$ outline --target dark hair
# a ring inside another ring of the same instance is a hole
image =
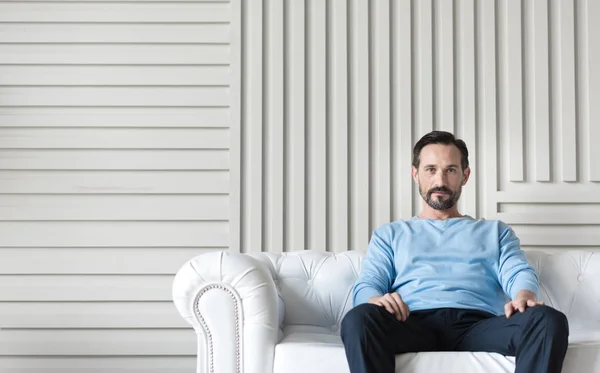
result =
[[[412,165],[416,168],[418,168],[420,164],[420,154],[422,149],[427,145],[434,144],[454,145],[461,151],[461,166],[463,170],[469,167],[468,154],[468,150],[464,140],[458,139],[451,133],[443,131],[432,131],[421,138],[415,145],[413,149],[413,160]]]

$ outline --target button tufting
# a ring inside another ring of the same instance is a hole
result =
[[[583,282],[584,278],[584,277],[583,275],[579,275],[577,278],[577,279],[579,282]]]
[[[332,325],[331,328],[332,331],[335,332],[338,330],[338,326],[336,325]]]

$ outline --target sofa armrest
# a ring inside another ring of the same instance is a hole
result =
[[[278,336],[278,297],[276,287],[269,270],[257,260],[247,255],[227,252],[210,252],[196,257],[184,264],[177,274],[173,284],[173,300],[181,316],[192,325],[198,335],[198,373],[272,373],[275,346]]]

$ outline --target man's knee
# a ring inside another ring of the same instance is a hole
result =
[[[373,316],[380,311],[378,306],[373,304],[365,303],[366,304],[361,304],[351,309],[344,317],[341,323],[341,334],[342,338],[349,335],[364,332]]]
[[[547,328],[547,332],[559,336],[568,337],[569,331],[568,321],[566,316],[561,312],[551,307],[543,305],[545,306],[537,306],[530,309],[533,318],[538,321]]]

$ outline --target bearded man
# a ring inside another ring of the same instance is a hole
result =
[[[502,221],[478,219],[459,213],[457,205],[463,186],[468,182],[470,174],[467,145],[449,132],[434,131],[421,138],[413,149],[412,174],[422,196],[422,211],[418,216],[385,224],[373,232],[359,276],[353,290],[353,307],[343,319],[341,333],[351,373],[396,373],[395,355],[408,352],[435,351],[486,351],[516,357],[516,373],[560,373],[567,349],[569,328],[564,314],[538,301],[539,286],[537,275],[526,259],[514,230]]]

